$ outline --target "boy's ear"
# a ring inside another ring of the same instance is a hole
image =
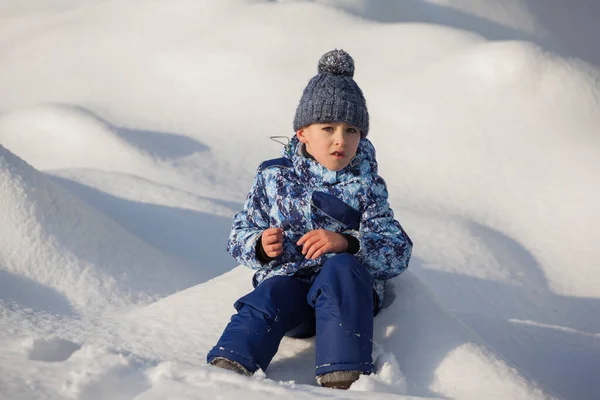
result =
[[[304,128],[300,128],[296,133],[297,136],[299,141],[302,143],[307,143],[306,133]]]

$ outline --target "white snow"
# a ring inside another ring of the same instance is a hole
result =
[[[600,5],[593,1],[515,0],[496,2],[477,0],[305,0],[283,1],[237,0],[159,1],[31,0],[0,3],[0,211],[0,398],[5,399],[77,399],[320,398],[597,399],[600,395],[600,245],[600,185],[600,53],[598,46]],[[375,319],[374,352],[376,374],[362,377],[347,392],[319,388],[314,379],[314,339],[284,339],[270,367],[248,378],[205,365],[205,357],[233,313],[233,302],[251,289],[252,270],[236,264],[224,250],[233,214],[240,209],[259,162],[279,156],[280,146],[267,137],[290,134],[296,104],[322,53],[333,48],[345,48],[356,60],[356,79],[368,99],[372,127],[370,133],[395,213],[415,243],[410,270],[390,282],[386,307]]]

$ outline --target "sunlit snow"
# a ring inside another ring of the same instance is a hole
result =
[[[319,399],[455,398],[460,399],[597,399],[600,395],[600,202],[600,52],[598,48],[600,6],[591,1],[521,0],[494,2],[479,0],[302,0],[286,1],[230,0],[164,1],[28,0],[0,4],[0,216],[0,398],[7,399]],[[371,116],[370,134],[395,214],[415,243],[409,271],[389,282],[387,306],[375,319],[374,352],[376,374],[361,377],[347,392],[317,387],[314,375],[314,339],[285,339],[270,367],[249,378],[205,365],[205,357],[230,319],[234,301],[251,289],[252,270],[236,264],[225,250],[232,217],[240,209],[259,163],[279,156],[281,146],[268,138],[274,135],[292,136],[292,117],[305,84],[315,74],[318,57],[332,48],[345,48],[356,60],[356,79],[366,95]]]

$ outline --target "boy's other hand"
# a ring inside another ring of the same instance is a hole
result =
[[[283,228],[267,228],[262,234],[261,243],[264,251],[267,256],[271,258],[275,258],[282,254],[283,250]]]
[[[302,236],[296,244],[303,247],[302,252],[306,259],[315,259],[326,253],[342,253],[346,251],[348,247],[347,239],[341,234],[323,229],[317,229],[309,232]]]

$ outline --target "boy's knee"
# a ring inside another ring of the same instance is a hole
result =
[[[372,284],[372,279],[365,266],[361,263],[359,259],[353,255],[348,253],[341,253],[332,257],[325,262],[323,266],[320,274],[327,276],[343,276],[348,275],[355,276],[366,282],[370,285]]]
[[[336,255],[327,260],[325,264],[333,262],[350,263],[355,264],[360,264],[360,262],[357,257],[352,254],[348,253],[339,253],[341,254],[336,254]]]
[[[338,268],[350,266],[351,268],[355,267],[362,266],[361,262],[353,255],[349,253],[340,253],[330,258],[324,263],[323,268],[328,267],[333,269]]]
[[[245,304],[261,312],[271,319],[276,319],[281,311],[293,307],[297,300],[305,297],[307,289],[305,284],[289,276],[274,276],[264,281],[260,284],[251,292],[237,300],[234,306],[239,312]]]
[[[326,303],[325,310],[332,306],[340,309],[339,320],[353,319],[344,313],[349,312],[361,316],[368,315],[371,319],[373,311],[372,305],[373,297],[372,279],[365,266],[352,254],[340,254],[330,258],[323,266],[319,274],[316,278],[307,297],[308,301],[315,307],[315,312],[319,315],[318,309]]]

